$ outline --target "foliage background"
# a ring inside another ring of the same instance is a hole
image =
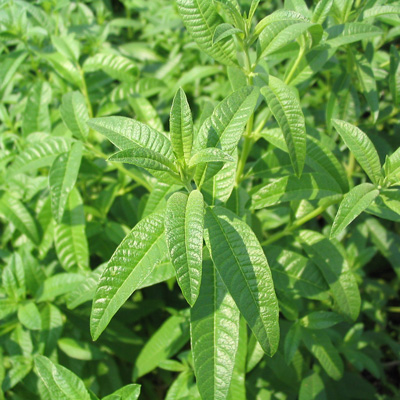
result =
[[[117,115],[132,117],[166,133],[169,129],[169,111],[174,94],[181,86],[187,94],[197,129],[216,104],[232,92],[236,77],[200,50],[184,27],[174,2],[165,0],[87,1],[11,1],[0,3],[0,121],[0,212],[2,285],[0,289],[0,398],[19,399],[54,398],[37,371],[50,367],[46,360],[62,365],[77,375],[96,397],[102,398],[135,381],[142,385],[141,399],[198,399],[190,350],[187,305],[176,283],[169,260],[162,260],[151,280],[124,305],[96,343],[91,340],[89,329],[91,300],[102,269],[126,234],[145,216],[166,206],[163,188],[158,200],[153,177],[140,168],[105,161],[116,149],[100,135],[79,122],[94,117]],[[282,248],[304,256],[292,256],[294,265],[309,266],[295,237],[286,235],[264,249],[273,273],[281,311],[281,338],[279,352],[272,358],[263,355],[245,326],[242,340],[248,340],[241,376],[246,376],[230,395],[232,399],[291,399],[300,398],[359,399],[399,397],[399,279],[400,273],[399,196],[396,191],[390,207],[379,199],[340,238],[339,248],[356,277],[362,298],[361,313],[355,323],[335,318],[330,299],[306,293],[300,267],[295,277],[285,270],[287,263]],[[400,146],[398,40],[400,20],[397,12],[367,20],[383,31],[375,37],[342,46],[315,74],[297,84],[309,134],[323,142],[344,166],[352,184],[366,182],[366,176],[330,124],[332,115],[362,128],[375,145],[382,162]],[[237,197],[243,212],[251,186],[293,173],[286,155],[269,134],[278,126],[271,118],[249,156],[246,179]],[[298,200],[244,214],[261,242],[269,242],[271,237],[317,207],[318,203]],[[74,154],[77,179],[70,179],[64,215],[52,212],[51,184],[57,165],[65,154]],[[285,77],[298,53],[297,43],[290,43],[262,64],[274,75]],[[326,208],[303,227],[327,234],[337,210],[337,205]],[[362,15],[361,10],[388,4],[398,8],[398,2],[356,1],[347,17],[351,20]],[[279,1],[266,1],[259,4],[254,18],[258,21],[284,5]],[[297,350],[296,326],[310,327]],[[326,312],[311,327],[306,316],[314,311]],[[138,386],[129,386],[129,396],[120,394],[113,398],[133,399]],[[315,275],[313,283],[326,293],[326,283]],[[249,10],[251,1],[240,1],[243,10]],[[296,2],[287,1],[285,6],[296,10]],[[70,121],[72,110],[78,114],[77,122]],[[331,11],[329,25],[338,19]],[[290,363],[286,358],[295,346]],[[339,6],[351,2],[334,1]]]

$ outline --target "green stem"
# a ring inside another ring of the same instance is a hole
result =
[[[81,77],[81,81],[82,85],[81,87],[82,93],[85,99],[88,109],[89,117],[92,118],[93,118],[93,111],[89,96],[86,82],[84,74],[84,72],[80,66],[78,64],[77,66],[80,72]]]
[[[295,221],[293,224],[283,230],[272,235],[267,239],[260,244],[263,246],[268,245],[275,242],[285,236],[291,233],[301,226],[307,222],[323,213],[327,208],[341,200],[342,199],[336,199],[331,201],[324,205],[317,207],[316,209]]]
[[[109,161],[115,168],[132,179],[137,183],[141,185],[145,188],[150,192],[152,191],[152,188],[147,181],[143,179],[140,175],[137,175],[134,171],[126,169],[121,163]],[[98,157],[101,158],[106,159],[108,158],[106,154],[99,150],[89,143],[85,143],[85,144],[89,151],[90,151]]]
[[[305,53],[305,48],[304,46],[300,46],[300,50],[296,59],[293,65],[292,65],[291,69],[286,78],[285,81],[286,84],[290,84],[290,83],[292,80],[293,76],[297,69]]]

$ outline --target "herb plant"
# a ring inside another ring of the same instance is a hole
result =
[[[0,121],[0,221],[1,233],[0,342],[0,399],[168,399],[238,400],[253,399],[391,399],[400,396],[399,296],[400,260],[400,150],[399,145],[400,57],[396,40],[400,34],[400,2],[369,0],[270,1],[208,0],[39,1],[7,0],[0,5]]]

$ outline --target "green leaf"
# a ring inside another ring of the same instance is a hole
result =
[[[136,400],[139,398],[141,390],[141,385],[137,384],[128,384],[117,390],[113,393],[101,399],[104,400],[116,400],[116,397],[112,397],[114,396],[118,396],[118,399],[123,400]]]
[[[340,311],[345,317],[356,320],[359,314],[361,301],[360,295],[355,277],[350,269],[347,261],[343,256],[334,243],[321,234],[313,231],[304,230],[299,233],[299,238],[303,247],[308,255],[319,268],[330,288],[333,297]]]
[[[161,215],[153,214],[139,222],[125,238],[117,248],[110,260],[100,279],[99,284],[93,302],[90,324],[90,328],[93,339],[96,340],[107,326],[114,315],[118,310],[132,294],[147,278],[152,272],[158,260],[164,256],[168,250],[165,242],[164,229],[164,219]]]
[[[63,217],[61,223],[55,227],[54,235],[54,239],[56,251],[61,264],[65,270],[70,271],[79,269],[86,270],[89,268],[89,253],[87,240],[85,232],[85,218],[81,196],[76,188],[70,191]]]
[[[98,283],[103,272],[106,266],[105,262],[91,272],[82,283],[76,286],[75,290],[71,292],[67,299],[67,305],[69,309],[73,309],[82,304],[93,299]]]
[[[322,28],[318,25],[300,20],[293,20],[289,19],[289,20],[276,21],[266,26],[261,33],[259,38],[258,59],[261,59],[275,52],[298,38],[308,30],[320,30],[319,39],[322,35]]]
[[[154,151],[150,149],[138,146],[134,146],[132,143],[131,148],[117,152],[108,158],[109,161],[120,162],[131,164],[150,170],[150,172],[155,171],[160,171],[165,172],[173,178],[178,183],[180,183],[180,178],[177,170],[173,162],[172,162],[166,157],[161,154]]]
[[[400,57],[399,53],[393,44],[390,48],[390,59],[389,82],[389,86],[393,101],[395,105],[400,105]]]
[[[301,333],[302,333],[300,324],[295,322],[289,329],[285,338],[284,345],[284,354],[286,363],[289,365],[292,361],[299,347],[302,337]]]
[[[191,307],[194,305],[199,294],[201,279],[204,221],[204,203],[203,196],[200,191],[194,190],[188,195],[179,192],[172,195],[167,202],[167,207],[165,217],[165,229],[166,239],[171,260],[176,272],[177,281],[185,298]]]
[[[224,41],[213,43],[213,38],[215,30],[223,21],[216,11],[215,5],[211,2],[207,0],[177,0],[178,10],[186,27],[193,39],[204,52],[223,64],[232,65],[236,64],[235,55],[235,44],[232,38]]]
[[[262,249],[255,235],[249,226],[228,210],[218,206],[212,209],[207,207],[205,218],[205,239],[213,261],[223,281],[245,319],[265,352],[271,356],[276,352],[279,340],[278,312],[278,305],[268,264]]]
[[[42,56],[53,68],[53,70],[69,83],[71,83],[78,87],[83,87],[82,73],[78,69],[75,64],[62,54],[57,52],[58,53],[44,54]]]
[[[332,343],[328,335],[324,332],[320,330],[316,331],[307,330],[303,329],[302,334],[302,338],[307,348],[318,360],[326,372],[332,379],[337,380],[342,378],[344,370],[343,362],[336,348]]]
[[[87,121],[89,120],[89,116],[87,107],[84,96],[80,92],[76,91],[72,91],[67,93],[63,95],[62,100],[62,104],[60,108],[60,112],[64,123],[75,137],[80,140],[85,141],[89,133],[89,129],[87,125]]]
[[[28,55],[27,51],[17,51],[13,50],[10,54],[7,54],[4,60],[0,63],[0,75],[2,79],[0,83],[0,96],[2,97],[4,91],[9,84],[12,83],[12,80],[19,67]]]
[[[347,24],[336,25],[330,27],[326,29],[328,36],[326,43],[333,47],[338,47],[352,43],[362,40],[366,40],[371,39],[382,34],[382,30],[376,26],[366,23],[352,22]]]
[[[362,17],[364,21],[371,18],[375,18],[381,16],[393,14],[398,15],[400,14],[400,6],[396,5],[378,5],[368,9],[363,12]]]
[[[311,374],[304,378],[301,382],[299,394],[299,400],[327,400],[327,395],[326,395],[324,383],[320,376],[317,372],[312,372]]]
[[[370,235],[371,240],[384,257],[389,261],[397,276],[400,277],[400,236],[392,232],[387,229],[375,218],[369,218],[366,222]]]
[[[135,81],[136,77],[138,73],[138,68],[136,64],[131,60],[127,58],[120,55],[114,54],[102,54],[100,53],[88,58],[87,58],[83,65],[83,70],[86,72],[92,72],[96,71],[101,70],[112,77],[112,78],[117,80],[131,82]]]
[[[40,335],[40,352],[49,357],[53,352],[57,345],[57,341],[61,335],[63,327],[63,316],[58,308],[53,305],[49,303],[46,303],[41,311],[41,317],[42,325]]]
[[[35,368],[37,374],[47,389],[51,397],[52,398],[62,400],[90,400],[90,396],[82,381],[73,373],[64,367],[58,364],[54,364],[51,360],[46,357],[39,355],[35,356]]]
[[[293,167],[297,176],[301,176],[304,165],[306,153],[306,140],[305,121],[298,98],[293,89],[277,78],[269,76],[269,85],[260,90],[266,99],[269,107],[280,127],[284,135]]]
[[[86,278],[84,275],[76,273],[60,273],[47,278],[41,287],[36,294],[36,298],[38,302],[51,301],[55,298],[66,294],[71,292],[75,289],[77,285],[81,284]]]
[[[38,229],[35,221],[30,213],[26,207],[19,200],[8,194],[4,194],[0,199],[0,215],[3,215],[3,217],[11,222],[19,231],[27,236],[33,243],[37,244],[40,242]]]
[[[105,136],[117,147],[122,150],[127,150],[136,146],[140,146],[161,154],[166,157],[171,161],[173,160],[172,146],[168,138],[161,133],[146,125],[133,119],[122,117],[116,117],[108,117],[94,118],[88,121],[88,125],[93,129],[99,132]]]
[[[50,85],[46,82],[39,81],[32,88],[29,93],[25,110],[23,116],[22,127],[23,135],[26,136],[31,133],[36,132],[43,132],[50,133],[51,129],[51,125],[48,106],[51,100],[52,93]]]
[[[270,25],[275,25],[273,31],[278,32],[286,27],[296,23],[309,22],[309,21],[306,17],[295,11],[284,9],[280,9],[265,17],[259,22],[255,28],[254,33],[255,36],[259,36],[264,30],[266,28]]]
[[[157,212],[165,208],[166,206],[168,195],[180,189],[181,185],[170,185],[170,184],[158,181],[154,186],[148,198],[144,209],[142,214],[142,218],[147,216],[154,212]]]
[[[373,121],[376,122],[378,118],[379,114],[379,98],[377,86],[373,70],[371,66],[366,57],[362,56],[357,56],[355,60],[356,69],[359,81],[361,85],[363,93],[366,99],[372,115],[373,117]]]
[[[254,109],[259,95],[258,89],[253,87],[244,87],[225,98],[222,102],[218,104],[211,116],[203,123],[197,136],[194,148],[194,154],[205,148],[212,147],[218,148],[231,155],[236,148],[244,130],[244,128]],[[206,165],[198,165],[196,170],[195,179],[198,186],[202,186],[202,184],[216,174],[222,167],[222,163],[209,163]]]
[[[318,24],[322,24],[325,20],[328,15],[333,4],[334,0],[319,0],[315,7],[312,17],[311,21]]]
[[[52,214],[57,223],[61,223],[68,197],[70,192],[73,188],[77,179],[81,161],[83,146],[81,142],[77,142],[72,145],[71,150],[58,156],[53,163],[49,173],[49,182],[51,197]]]
[[[186,344],[189,339],[189,322],[187,317],[178,315],[169,317],[146,343],[140,352],[135,362],[133,373],[133,381],[148,373],[157,367],[160,362],[172,357]]]
[[[203,277],[199,296],[195,305],[191,310],[191,338],[194,366],[198,387],[202,398],[219,399],[226,399],[232,378],[239,339],[239,320],[240,314],[235,303],[221,279],[211,260],[205,259],[203,263]]]
[[[21,323],[28,329],[33,330],[40,330],[42,327],[41,318],[39,310],[35,303],[31,302],[19,305],[18,312],[18,318]]]
[[[351,124],[337,119],[332,121],[335,128],[338,132],[347,146],[354,155],[356,159],[373,183],[378,184],[382,178],[381,167],[379,156],[373,143],[363,131]]]
[[[230,24],[228,23],[222,23],[216,27],[213,37],[213,45],[227,38],[229,38],[238,33],[239,33],[243,32],[241,30],[236,28]]]
[[[363,183],[351,189],[344,197],[340,205],[331,229],[330,235],[331,239],[337,236],[360,214],[369,207],[369,206],[379,194],[379,192],[373,184],[367,183]]]
[[[229,162],[233,162],[236,160],[232,156],[217,148],[209,147],[201,150],[191,157],[188,164],[189,168],[191,168],[197,165],[202,163],[215,162],[222,162],[224,163]]]
[[[181,87],[175,95],[171,109],[170,116],[170,136],[174,153],[177,159],[181,159],[187,162],[189,161],[191,154],[193,142],[193,123],[191,111],[185,93]]]
[[[67,138],[46,136],[43,140],[32,142],[16,157],[14,162],[10,168],[10,174],[13,174],[27,172],[33,172],[37,169],[46,166],[50,166],[58,155],[69,150],[70,146],[70,142]]]
[[[311,260],[296,252],[276,246],[267,246],[264,251],[267,254],[272,274],[275,287],[283,291],[288,290],[293,290],[301,296],[306,298],[323,300],[327,298],[327,292],[329,288],[321,273],[316,265]]]
[[[296,200],[311,200],[318,199],[329,196],[340,195],[342,191],[339,185],[327,174],[315,173],[305,173],[299,178],[292,175],[278,179],[256,191],[252,196],[252,209],[259,209],[289,201]]]
[[[58,340],[58,345],[61,350],[69,357],[79,360],[99,360],[105,358],[105,354],[99,349],[95,346],[87,342],[79,341],[72,338],[64,337]]]
[[[321,311],[316,311],[310,313],[302,318],[301,318],[300,322],[301,326],[302,326],[308,329],[326,329],[331,327],[343,321],[343,317],[338,314],[333,312]]]
[[[224,203],[229,199],[233,190],[235,186],[236,180],[235,181],[236,174],[238,155],[237,149],[236,148],[232,154],[234,158],[234,163],[225,163],[220,171],[210,179],[205,182],[202,188],[205,198],[206,202],[211,205],[219,204]]]
[[[130,95],[128,92],[128,101],[130,105],[133,109],[135,113],[138,120],[161,132],[163,131],[163,124],[159,116],[157,110],[153,106],[149,100],[142,96],[137,94]]]

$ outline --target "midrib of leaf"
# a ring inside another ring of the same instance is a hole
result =
[[[65,172],[63,175],[61,189],[61,193],[59,196],[59,200],[61,196],[61,195],[65,190],[65,182],[67,174],[71,161],[71,152],[68,153],[67,161],[64,172]],[[58,201],[58,209],[57,211],[59,212],[60,205],[60,201]]]
[[[117,295],[124,286],[129,278],[137,267],[141,264],[143,260],[159,240],[164,233],[164,230],[162,230],[159,236],[156,237],[156,238],[149,247],[136,264],[132,269],[128,276],[125,280],[122,285],[118,287],[113,297],[108,304],[102,311],[102,316],[96,321],[101,321],[106,313],[106,312],[112,303],[114,302]],[[150,269],[148,273],[139,281],[138,285],[141,285],[145,279],[147,279],[150,274],[152,273],[152,269]],[[97,333],[99,323],[98,322],[96,328],[96,332],[94,332],[92,336],[95,336],[94,333]]]
[[[284,272],[285,270],[283,271],[270,266],[270,269],[274,271],[283,275],[291,277],[296,279],[299,281],[305,282],[313,286],[318,289],[321,289],[321,287],[317,285],[313,282],[308,280],[301,277],[301,273],[304,271],[304,267],[300,272],[299,275],[296,275]]]
[[[200,4],[198,0],[194,0],[196,3],[198,9],[202,17],[205,22],[206,27],[209,34],[212,39],[213,36],[213,32],[212,32],[207,20],[201,8]],[[232,60],[231,59],[228,53],[227,55],[225,51],[223,48],[220,44],[221,43],[216,43],[211,45],[211,48],[215,46],[217,46],[224,55],[228,60]],[[211,6],[211,5],[212,4],[208,5]]]
[[[247,99],[249,95],[245,97],[243,101],[240,102],[240,104],[237,109],[232,116],[229,122],[222,132],[220,136],[219,134],[218,137],[217,141],[214,146],[215,147],[219,144],[223,136],[225,135],[228,128],[232,126],[230,125],[232,121],[236,116],[239,112],[240,111],[244,111],[240,108]],[[233,150],[228,153],[230,153],[234,150],[233,148]],[[229,108],[231,108],[230,106]]]
[[[290,132],[292,136],[290,141],[293,142],[290,144],[292,144],[294,152],[293,152],[295,160],[295,163],[298,164],[298,159],[297,152],[295,144],[295,141],[293,137],[293,132],[289,123],[285,112],[282,103],[279,98],[276,94],[274,90],[270,87],[269,88],[273,93],[276,99],[280,106],[282,111],[282,115],[283,115],[285,120],[285,124],[289,129]],[[286,143],[286,139],[285,137],[285,141]]]
[[[241,275],[242,273],[243,279],[250,293],[254,303],[256,305],[257,309],[259,309],[258,302],[257,302],[245,276],[239,262],[235,252],[234,252],[232,247],[218,218],[218,216],[215,216],[214,211],[210,210],[213,215],[215,220],[216,220],[219,227],[235,259],[236,263],[239,268]],[[271,347],[271,345],[268,334],[266,335],[268,342],[269,347]],[[262,324],[265,329],[264,322],[262,320]]]

